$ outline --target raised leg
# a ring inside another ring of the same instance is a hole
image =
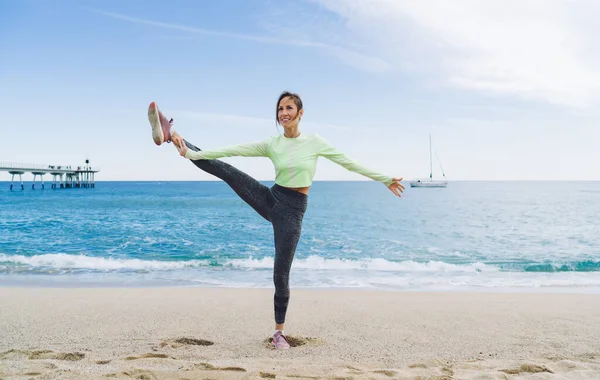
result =
[[[256,180],[247,174],[229,164],[219,160],[190,160],[200,169],[221,179],[229,185],[242,199],[262,216],[266,221],[271,221],[271,211],[274,204],[275,203],[269,188]],[[200,149],[189,142],[185,141],[187,148],[196,151],[200,151]]]

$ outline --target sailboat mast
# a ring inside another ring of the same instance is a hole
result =
[[[430,159],[430,180],[432,180],[432,155],[431,138],[431,134],[429,134],[429,141]]]

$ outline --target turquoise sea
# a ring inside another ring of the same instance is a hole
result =
[[[315,182],[311,190],[303,231],[291,272],[291,288],[352,288],[420,291],[543,291],[600,292],[600,182],[452,182],[444,189],[407,188],[402,198],[397,198],[380,183],[366,181],[353,182]],[[0,182],[0,286],[175,286],[272,287],[273,246],[271,226],[242,201],[222,182],[97,182],[94,189],[30,189],[11,191],[9,182]]]

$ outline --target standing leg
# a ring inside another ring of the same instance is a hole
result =
[[[274,229],[275,257],[273,280],[275,285],[274,304],[274,312],[275,316],[276,330],[283,330],[288,305],[290,296],[289,281],[289,276],[292,263],[301,233],[304,211],[279,203],[274,208],[272,213],[273,231]]]
[[[260,183],[252,177],[229,164],[219,160],[191,160],[195,165],[202,170],[219,178],[226,182],[242,199],[262,216],[266,221],[271,221],[270,215],[274,202],[270,191],[268,187]],[[185,143],[189,150],[200,151],[200,149],[186,141]]]

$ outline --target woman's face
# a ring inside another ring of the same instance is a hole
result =
[[[298,108],[293,98],[289,97],[285,97],[280,101],[278,109],[278,119],[280,124],[285,128],[291,127],[297,125],[303,113],[303,110],[298,111]]]

